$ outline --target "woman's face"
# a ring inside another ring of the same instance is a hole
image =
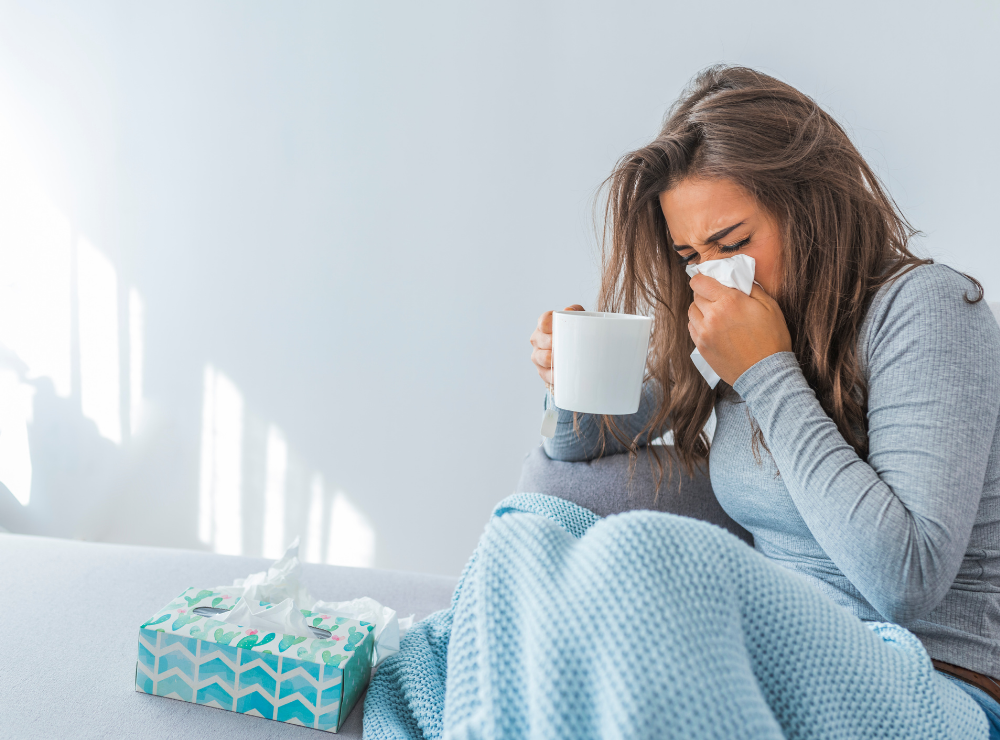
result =
[[[680,258],[692,264],[744,254],[753,257],[756,263],[755,279],[771,297],[776,296],[780,286],[782,242],[778,224],[770,214],[763,210],[748,192],[730,180],[712,180],[689,178],[660,194],[659,199],[669,232]]]

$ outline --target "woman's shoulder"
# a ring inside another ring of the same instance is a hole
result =
[[[874,345],[885,341],[895,343],[921,337],[926,340],[935,335],[977,333],[981,331],[991,335],[996,332],[1000,340],[1000,330],[985,300],[974,301],[980,297],[980,288],[971,278],[952,268],[940,263],[929,263],[903,269],[878,290],[863,322],[860,336],[862,349],[874,350]]]
[[[931,304],[958,299],[965,303],[965,297],[975,298],[980,290],[970,277],[942,263],[933,262],[902,268],[884,285],[878,291],[873,302],[873,310],[877,305],[888,309],[898,300]]]

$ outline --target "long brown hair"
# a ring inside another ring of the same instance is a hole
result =
[[[687,177],[731,180],[749,192],[782,225],[782,285],[777,299],[790,331],[794,353],[826,413],[863,460],[867,458],[867,391],[857,352],[858,331],[877,289],[908,269],[927,262],[908,251],[909,239],[916,234],[840,125],[808,96],[772,77],[747,68],[716,66],[699,73],[668,113],[661,131],[652,143],[622,157],[607,180],[602,247],[603,273],[598,310],[650,314],[654,319],[647,373],[661,388],[661,404],[640,435],[628,439],[610,416],[602,419],[601,434],[610,433],[634,453],[640,443],[671,429],[677,456],[689,476],[696,467],[707,467],[709,441],[703,429],[725,384],[711,390],[688,358],[694,347],[687,328],[692,291],[675,251],[657,198]],[[767,444],[754,423],[753,450],[759,460],[758,443]]]

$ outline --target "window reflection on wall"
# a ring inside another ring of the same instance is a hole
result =
[[[196,426],[181,439],[163,433],[176,419],[165,424],[164,408],[145,401],[147,304],[98,239],[79,233],[46,193],[25,150],[5,126],[5,108],[0,105],[0,482],[13,494],[0,501],[3,515],[18,519],[16,531],[97,538],[112,530],[136,542],[136,532],[147,532],[161,544],[193,545],[195,538],[217,553],[278,556],[294,536],[304,534],[303,560],[365,566],[374,565],[375,533],[366,517],[344,492],[332,493],[317,470],[296,455],[284,430],[249,415],[243,393],[231,377],[210,363],[203,370],[197,510],[181,514],[182,526],[171,530],[150,524],[147,483],[143,465],[153,474],[165,458],[195,454],[199,440]],[[166,444],[162,458],[149,451]],[[179,442],[191,447],[171,448]]]
[[[2,481],[22,506],[29,506],[32,480],[32,470],[28,434],[28,426],[32,420],[32,398],[35,390],[29,385],[22,383],[16,372],[11,369],[0,367],[0,476]]]
[[[323,477],[318,473],[313,476],[310,488],[310,500],[308,526],[306,537],[304,558],[310,562],[323,562],[324,529],[323,525],[326,507]]]
[[[271,425],[268,430],[266,459],[267,459],[265,496],[264,502],[263,541],[262,553],[266,558],[279,558],[285,549],[285,503],[286,480],[288,469],[288,450],[284,435],[277,427]]]
[[[204,369],[201,450],[201,479],[199,513],[199,537],[216,552],[278,558],[294,537],[303,536],[300,556],[304,561],[364,567],[374,566],[376,539],[371,523],[342,490],[331,495],[318,471],[305,475],[305,463],[294,455],[285,433],[274,423],[265,423],[247,410],[242,392],[228,376],[209,363]],[[257,460],[264,456],[262,470]]]
[[[33,474],[29,444],[33,412],[32,397],[41,386],[47,398],[72,398],[76,411],[93,422],[97,433],[119,446],[122,440],[118,291],[119,276],[111,260],[88,239],[75,236],[70,222],[49,199],[25,151],[0,122],[0,372],[4,373],[4,388],[0,404],[0,479],[21,505],[28,508],[38,476]],[[129,327],[135,349],[129,359],[133,395],[142,396],[142,322]],[[136,304],[142,303],[138,292],[131,289]],[[54,501],[62,492],[50,491],[50,502]],[[45,522],[35,521],[40,531],[46,532]]]
[[[361,567],[370,567],[374,565],[375,551],[375,533],[370,523],[360,510],[353,504],[344,492],[338,491],[333,498],[330,516],[329,536],[326,563],[334,565],[343,565]]]
[[[129,418],[130,436],[135,437],[138,433],[144,408],[143,381],[144,353],[144,329],[145,321],[143,301],[137,290],[133,288],[129,290],[128,301],[129,345]]]
[[[204,370],[201,457],[201,475],[199,505],[199,538],[216,552],[235,555],[242,554],[242,519],[241,502],[243,423],[243,396],[230,379],[211,365],[207,365]]]
[[[71,391],[71,256],[72,236],[69,222],[48,200],[24,155],[0,129],[0,342],[24,363],[28,377],[50,377],[58,396],[67,397]]]
[[[94,421],[101,435],[116,443],[121,443],[121,424],[119,370],[118,288],[116,271],[112,263],[87,240],[80,238],[77,248],[77,283],[81,400],[83,414]]]

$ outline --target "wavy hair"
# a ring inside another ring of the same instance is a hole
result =
[[[688,358],[694,346],[688,331],[688,307],[694,298],[659,204],[659,196],[686,178],[729,179],[750,193],[777,221],[782,233],[781,286],[777,300],[788,326],[795,355],[826,413],[862,459],[867,459],[867,390],[857,351],[859,329],[875,293],[887,282],[918,265],[931,262],[909,252],[908,242],[916,233],[840,125],[809,97],[777,79],[745,67],[714,66],[698,74],[667,114],[661,130],[653,142],[622,157],[600,191],[605,194],[599,310],[649,314],[654,318],[647,374],[661,389],[661,404],[640,434],[630,438],[607,415],[601,419],[601,449],[609,432],[635,455],[638,445],[670,429],[681,466],[690,476],[696,467],[707,468],[710,441],[703,430],[717,399],[728,387],[723,383],[711,390]],[[754,456],[760,461],[758,443],[768,449],[759,428],[752,419]],[[662,462],[654,450],[655,461],[662,479]]]

